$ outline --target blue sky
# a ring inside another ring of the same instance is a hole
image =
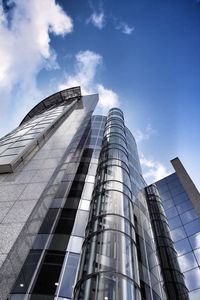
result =
[[[114,105],[120,106],[124,110],[127,124],[137,139],[144,173],[148,182],[162,177],[171,172],[170,159],[179,156],[195,183],[200,187],[199,163],[199,154],[200,142],[199,136],[200,94],[200,2],[195,0],[130,0],[122,1],[111,0],[99,1],[67,0],[63,1],[43,0],[15,0],[1,2],[0,19],[0,92],[2,107],[0,114],[0,134],[2,135],[18,125],[26,112],[44,97],[62,88],[80,84],[84,93],[98,92],[100,96],[100,102],[97,113],[106,113],[108,109]]]

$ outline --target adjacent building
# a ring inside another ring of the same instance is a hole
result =
[[[189,299],[194,300],[200,299],[200,217],[200,195],[194,184],[182,164],[178,158],[176,158],[171,161],[176,172],[155,183],[162,202],[169,227],[171,237],[173,241],[175,249],[178,255],[178,261],[182,274],[184,275],[185,283],[189,292]]]
[[[187,299],[196,300],[200,297],[199,286],[200,279],[198,263],[199,209],[199,194],[178,159],[173,160],[177,172],[148,187],[143,179],[136,144],[133,136],[125,125],[123,113],[120,109],[114,108],[109,111],[108,116],[92,115],[98,100],[98,95],[82,96],[80,86],[56,93],[43,100],[30,111],[17,128],[0,140],[0,300],[94,300],[150,300]]]

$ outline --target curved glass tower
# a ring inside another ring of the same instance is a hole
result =
[[[138,265],[136,247],[136,243],[131,186],[126,134],[123,117],[123,113],[118,109],[112,109],[109,113],[106,122],[103,141],[92,199],[91,203],[89,219],[86,231],[86,238],[84,242],[77,285],[76,286],[74,299],[140,299]]]
[[[135,141],[129,130],[125,127],[123,114],[121,110],[115,108],[110,110],[106,122],[103,140],[92,198],[89,219],[86,231],[86,237],[83,246],[79,272],[74,294],[74,299],[114,299],[118,300],[123,299],[165,299],[165,293],[161,285],[161,277],[159,265],[145,196],[142,192],[144,186],[144,182],[141,176],[141,171]]]

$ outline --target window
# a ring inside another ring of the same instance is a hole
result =
[[[187,211],[181,215],[180,216],[181,219],[183,224],[186,224],[198,218],[198,217],[194,209],[192,209]]]
[[[177,216],[168,220],[170,227],[170,229],[174,229],[181,226],[182,224],[179,216]]]
[[[65,268],[64,274],[62,280],[59,296],[70,298],[72,298],[72,294],[73,290],[74,282],[77,270],[78,263],[79,259],[79,255],[77,254],[70,253],[68,257],[67,262]]]
[[[200,275],[200,270],[197,268],[195,269],[184,273],[185,279],[186,284],[189,290],[191,290],[195,289],[200,288],[200,279],[199,281]]]
[[[57,213],[58,213],[58,209],[49,209],[43,222],[40,228],[39,233],[50,233],[51,229],[56,217]]]
[[[184,226],[186,232],[188,236],[192,235],[200,231],[200,220],[198,219],[194,220],[193,222],[189,223]]]
[[[88,212],[86,211],[78,210],[76,218],[76,220],[73,231],[73,235],[78,236],[84,237],[85,235],[85,229],[87,224],[88,216]]]
[[[55,233],[64,234],[69,234],[70,236],[74,223],[75,216],[76,214],[76,210],[74,209],[63,209],[62,211],[59,219],[55,229]]]
[[[183,228],[181,227],[178,228],[171,231],[171,235],[174,242],[178,241],[179,240],[184,239],[186,236],[186,234]]]
[[[49,248],[50,250],[65,251],[66,251],[69,239],[70,236],[66,234],[54,234],[52,237],[51,244],[50,242]]]
[[[41,294],[54,295],[55,291],[56,290],[62,265],[64,258],[65,252],[47,251],[44,258],[43,262],[32,291],[33,294]]]
[[[15,293],[26,293],[31,280],[36,268],[38,262],[41,255],[41,251],[31,250],[27,257],[22,269],[14,286],[12,291],[13,295]]]
[[[192,249],[188,240],[188,238],[184,239],[175,243],[175,248],[178,254],[178,255],[182,255],[183,254],[191,251]]]
[[[196,267],[197,267],[197,263],[195,258],[192,252],[189,253],[178,257],[178,261],[182,272],[184,272],[192,269]]]

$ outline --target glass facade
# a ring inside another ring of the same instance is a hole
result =
[[[171,297],[178,300],[185,300],[189,299],[188,294],[188,290],[185,285],[183,273],[181,271],[178,262],[177,256],[170,233],[169,227],[159,194],[155,185],[152,185],[148,187],[147,186],[146,190],[148,201],[149,208],[155,239],[157,251],[159,255],[160,262],[163,278],[163,282],[166,293],[169,299]]]
[[[200,299],[200,262],[199,258],[200,248],[200,219],[194,206],[186,191],[186,189],[179,179],[178,173],[175,173],[155,183],[160,195],[169,226],[169,230],[177,253],[179,265],[184,277],[186,286],[189,291],[189,300],[196,300]]]
[[[199,220],[196,211],[176,173],[148,187],[143,179],[135,140],[132,134],[125,125],[123,113],[120,109],[114,108],[109,111],[108,116],[92,115],[98,99],[97,95],[82,96],[80,86],[59,92],[41,101],[25,117],[18,128],[0,140],[0,218],[0,279],[0,300],[11,300],[141,300],[197,300],[199,289],[199,267],[200,257]]]

